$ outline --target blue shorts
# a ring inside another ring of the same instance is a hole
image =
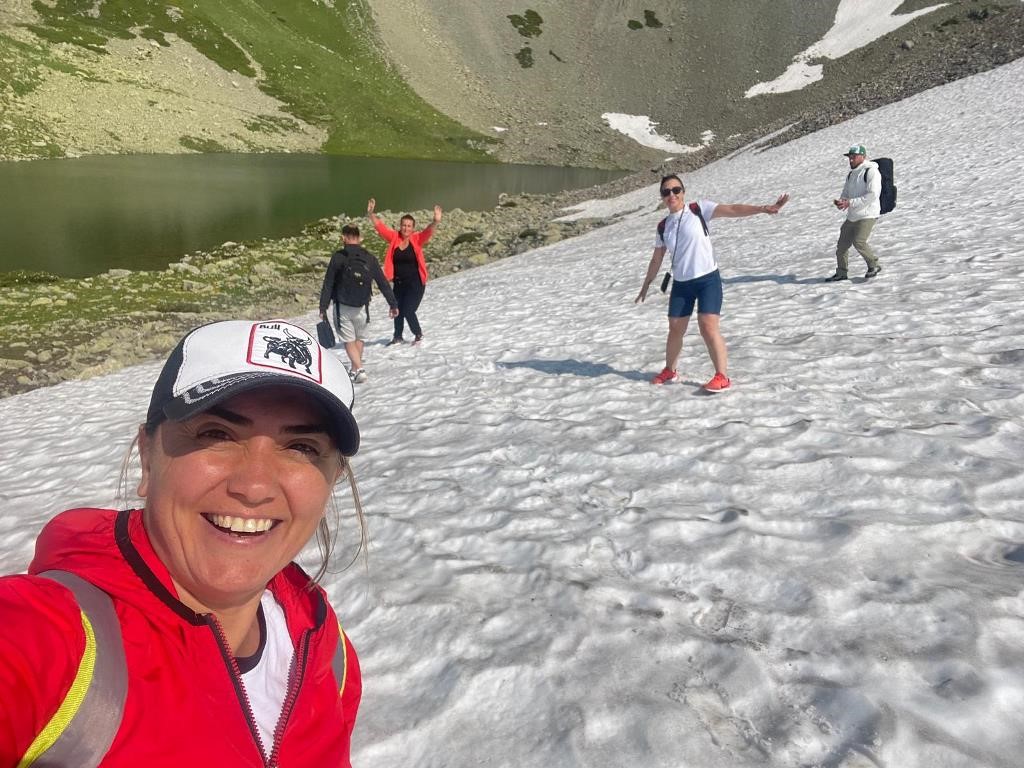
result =
[[[716,270],[700,277],[684,281],[673,281],[668,312],[668,317],[690,317],[696,303],[698,313],[720,315],[723,301],[723,289],[719,270]]]

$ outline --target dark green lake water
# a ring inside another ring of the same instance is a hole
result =
[[[20,269],[45,271],[69,277],[91,276],[111,268],[160,269],[190,251],[207,249],[225,242],[294,235],[306,224],[329,215],[363,216],[369,196],[376,197],[378,210],[402,211],[426,209],[440,203],[445,209],[484,210],[494,207],[500,193],[547,193],[590,186],[619,177],[623,173],[590,169],[357,158],[313,155],[208,155],[110,156],[0,164],[0,273]]]

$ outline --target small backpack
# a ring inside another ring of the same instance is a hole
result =
[[[370,301],[372,292],[373,274],[372,267],[367,260],[374,257],[361,249],[350,252],[344,249],[339,252],[345,259],[339,272],[338,283],[339,287],[336,296],[336,303],[352,306],[366,306]]]
[[[884,215],[890,212],[896,207],[897,195],[897,188],[894,183],[893,159],[883,157],[874,159],[880,173],[882,182],[880,197],[880,213]]]

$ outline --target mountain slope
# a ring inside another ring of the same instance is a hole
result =
[[[0,14],[0,160],[113,152],[284,151],[643,168],[662,161],[666,154],[610,127],[608,112],[651,123],[667,144],[695,149],[687,163],[698,164],[766,133],[796,123],[787,138],[1024,55],[1024,5],[1016,0],[869,0],[682,2],[675,0],[609,0],[587,3],[454,0],[195,0],[173,4],[157,0],[3,0]],[[797,59],[808,71],[820,66],[822,78],[798,90],[749,97],[753,87],[778,79]],[[855,45],[834,45],[843,15],[856,27]]]
[[[620,0],[597,3],[564,3],[553,0],[478,3],[468,0],[374,0],[373,9],[389,55],[415,89],[434,106],[474,129],[500,136],[502,159],[638,167],[664,159],[666,151],[649,149],[610,129],[601,114],[608,112],[651,117],[659,134],[671,136],[678,144],[699,147],[713,134],[713,147],[734,146],[812,114],[818,128],[823,114],[835,120],[999,64],[1024,54],[1024,12],[1020,2],[874,2],[845,0],[844,14],[882,7],[893,8],[893,26],[906,18],[912,21],[837,59],[812,59],[823,66],[823,79],[798,91],[747,98],[750,87],[781,75],[797,55],[827,35],[836,18],[840,1],[778,0],[774,2],[682,3],[671,0]],[[876,20],[859,17],[854,23],[862,35]],[[419,45],[407,45],[409,30],[415,30]]]
[[[21,0],[6,0],[0,12],[0,104],[4,115],[0,132],[0,153],[10,158],[127,151],[134,152],[299,150],[375,156],[407,156],[481,160],[486,141],[432,109],[405,84],[381,55],[365,0],[352,0],[341,5],[293,0],[206,0],[175,5],[151,0],[58,0],[49,5]]]

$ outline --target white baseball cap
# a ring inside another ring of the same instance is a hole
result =
[[[357,452],[360,440],[359,430],[351,411],[354,401],[354,390],[347,370],[339,359],[320,346],[316,338],[300,326],[281,320],[254,321],[235,320],[215,322],[198,327],[186,334],[169,356],[153,390],[146,422],[147,428],[154,428],[165,419],[176,421],[185,420],[239,393],[271,385],[291,386],[306,391],[317,399],[329,416],[329,432],[343,455],[352,456]]]

